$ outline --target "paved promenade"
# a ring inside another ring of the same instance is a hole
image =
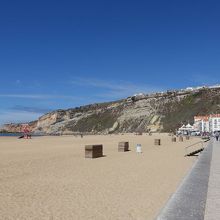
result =
[[[215,220],[220,219],[220,141],[218,142],[214,141],[213,144],[213,150],[211,164],[210,174],[208,187],[208,191],[206,204],[205,215],[205,220]]]
[[[208,144],[204,151],[200,154],[198,159],[189,174],[185,177],[183,181],[177,190],[172,196],[169,200],[156,219],[159,220],[209,220],[213,219],[214,220],[220,219],[220,154],[220,142],[216,143],[215,141],[211,140]]]

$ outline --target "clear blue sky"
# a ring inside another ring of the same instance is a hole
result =
[[[31,1],[13,1],[7,0],[0,3],[0,117],[0,123],[26,121],[35,119],[42,114],[53,109],[68,108],[95,102],[101,102],[123,98],[138,92],[147,92],[201,85],[220,83],[220,1],[186,0],[169,0],[141,1],[137,0],[131,1],[113,0],[49,1],[45,0]]]

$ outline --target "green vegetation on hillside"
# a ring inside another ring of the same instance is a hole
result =
[[[193,123],[194,117],[194,116],[199,115],[204,115],[209,114],[216,113],[220,112],[220,97],[218,93],[211,92],[211,91],[204,90],[197,93],[187,96],[182,100],[179,102],[171,102],[164,105],[163,114],[164,116],[161,121],[163,125],[164,131],[168,132],[170,131],[174,131],[174,130],[182,125],[182,123]]]
[[[75,125],[71,127],[70,126],[67,128],[73,130],[71,131],[86,132],[90,132],[92,131],[99,132],[112,127],[117,118],[117,116],[111,113],[113,112],[110,111],[103,111],[105,112],[93,114],[79,120],[76,125]]]

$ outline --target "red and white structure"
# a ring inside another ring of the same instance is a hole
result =
[[[31,138],[30,132],[31,130],[29,125],[27,124],[23,124],[22,127],[22,131],[24,135],[24,138],[28,139]]]

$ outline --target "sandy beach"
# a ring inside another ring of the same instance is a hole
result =
[[[150,220],[154,218],[178,186],[183,178],[191,168],[197,157],[184,157],[184,147],[189,145],[198,141],[196,138],[174,143],[171,142],[171,137],[166,134],[153,134],[152,136],[144,135],[138,136],[131,134],[124,135],[107,135],[78,137],[70,136],[46,137],[35,137],[30,140],[18,139],[15,137],[0,137],[0,219],[9,220],[31,220],[29,219],[41,220],[45,219],[52,220],[70,219],[77,220],[88,220],[92,219],[97,220]],[[105,157],[94,159],[85,158],[84,147],[87,144],[103,144]],[[127,152],[118,152],[117,146],[119,141],[129,141],[131,151]],[[142,144],[143,154],[137,154],[135,151],[136,144]],[[162,146],[154,146],[154,138],[161,138]]]

